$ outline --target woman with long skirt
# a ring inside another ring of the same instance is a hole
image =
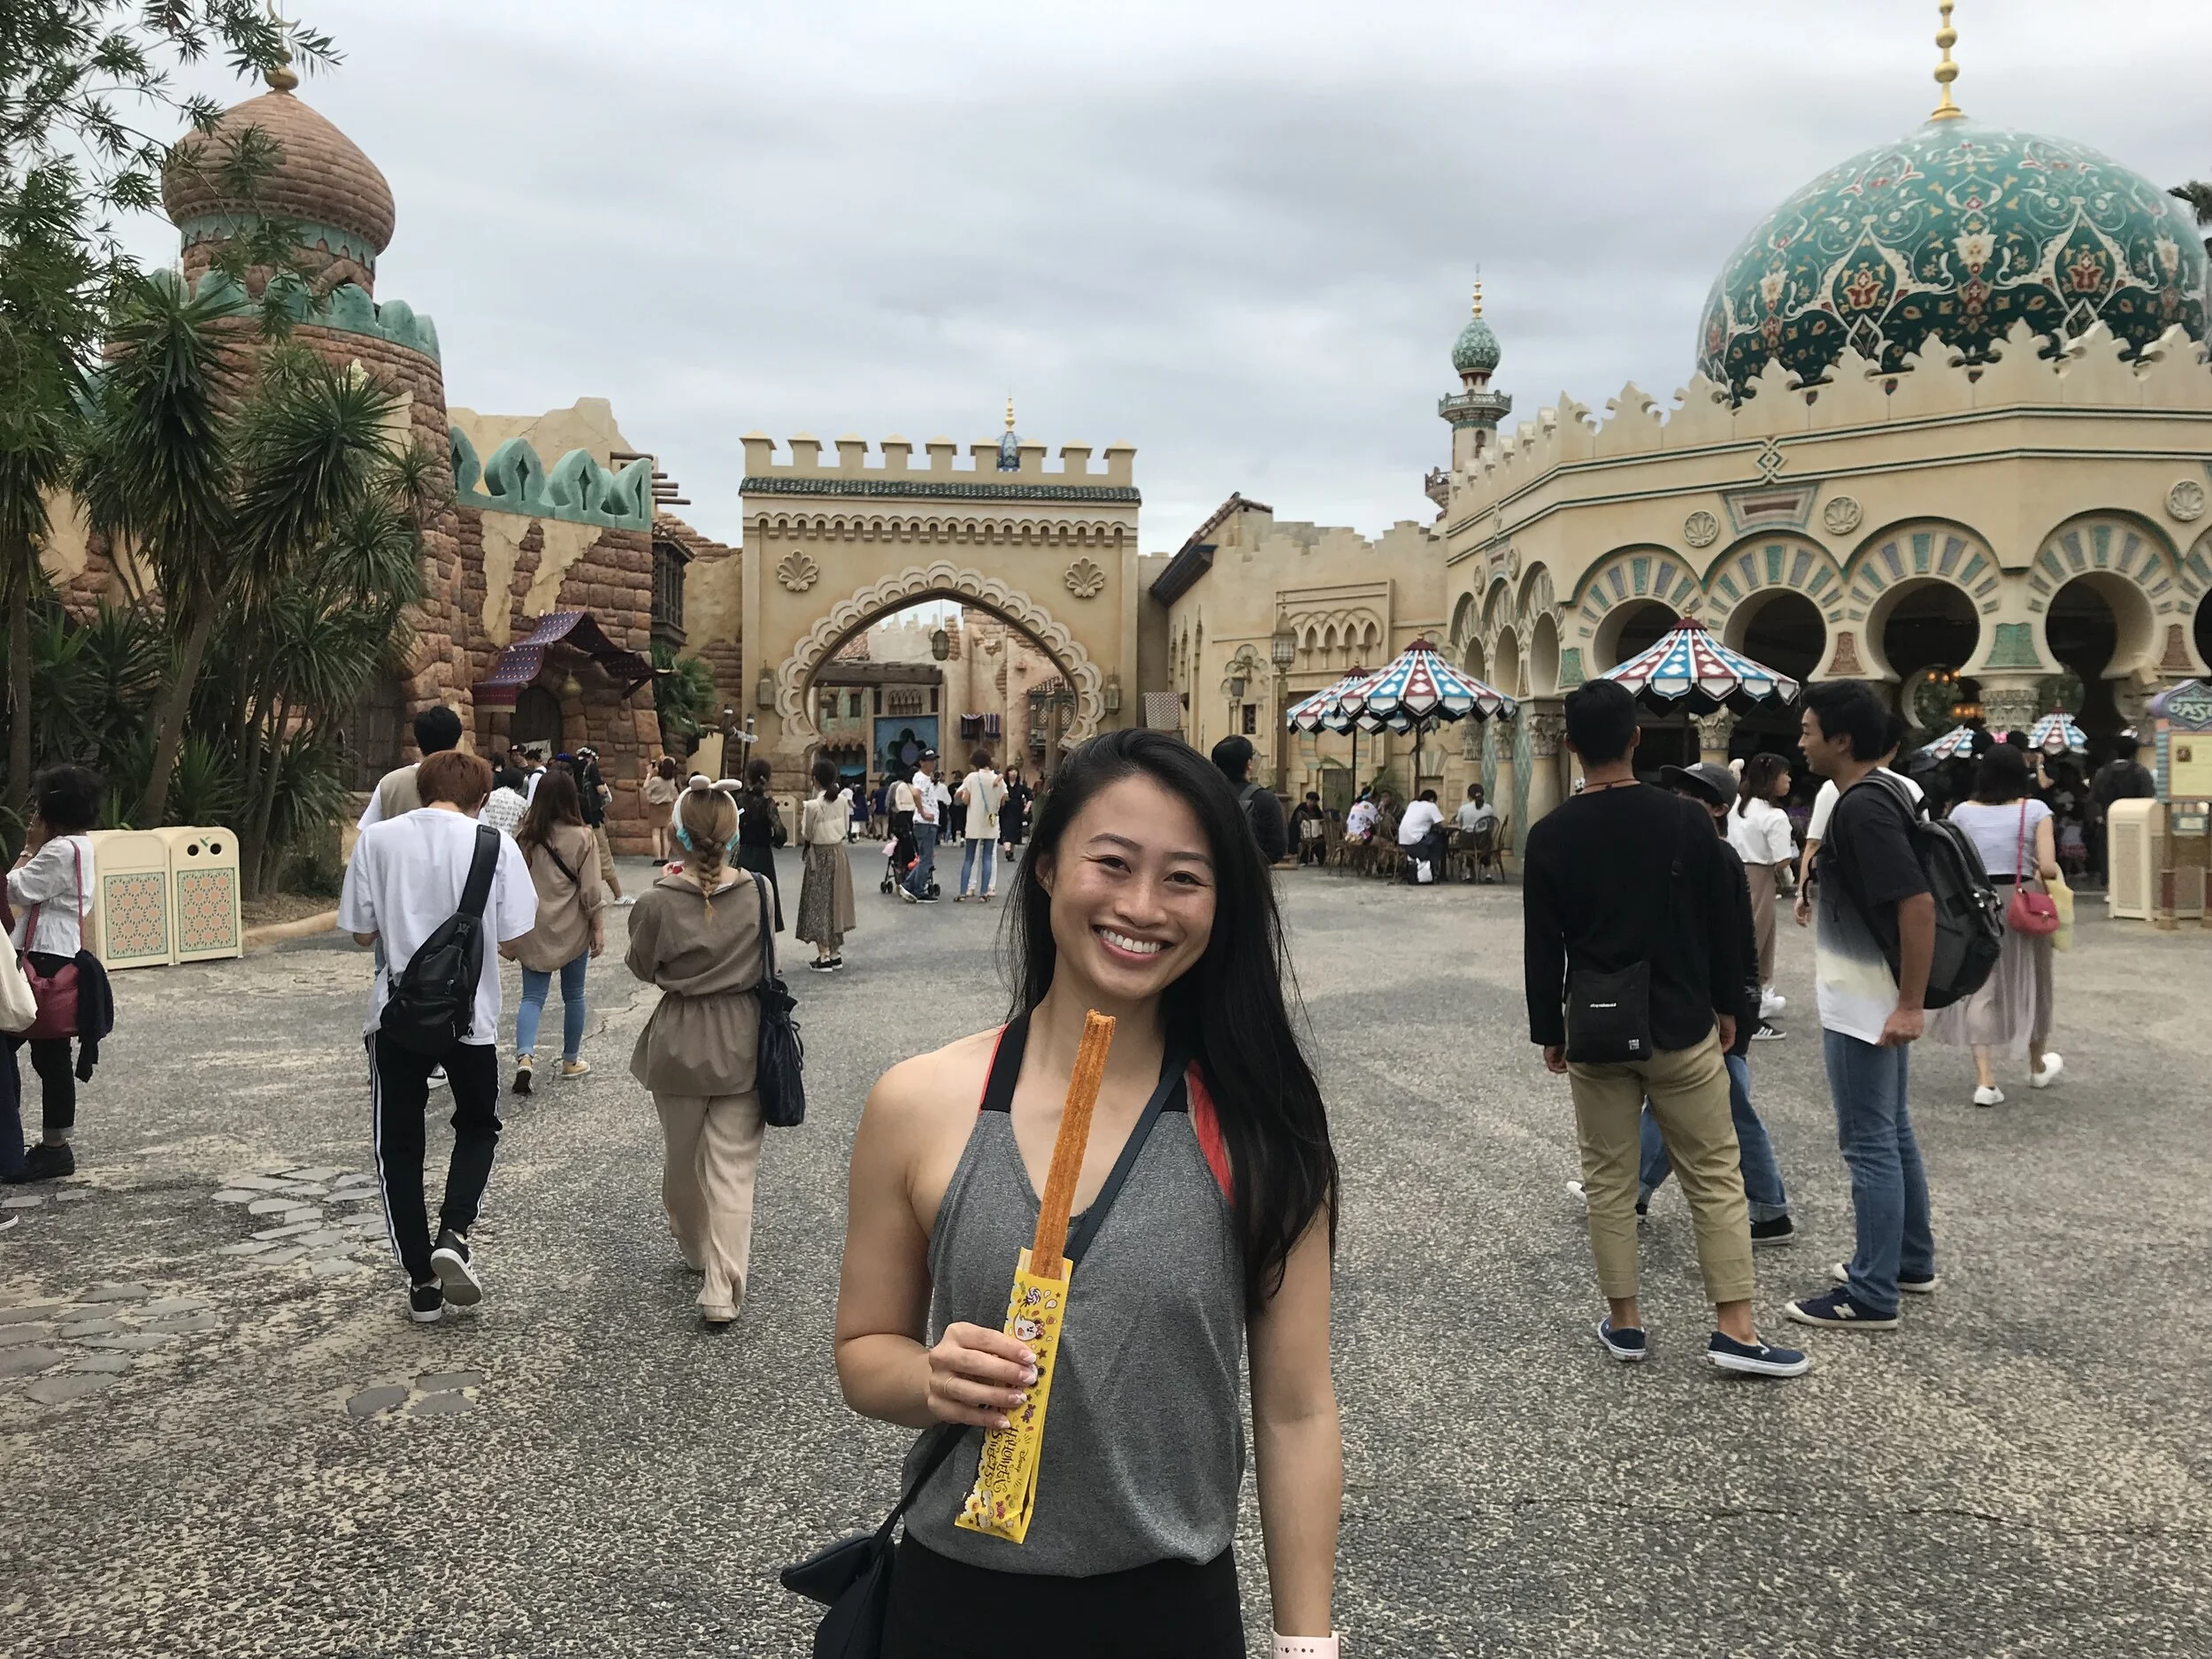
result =
[[[773,929],[780,933],[785,929],[773,849],[787,841],[787,832],[776,803],[768,791],[773,771],[766,759],[756,759],[748,764],[745,774],[746,790],[736,798],[741,812],[735,862],[741,867],[762,875],[769,883],[772,898]]]
[[[818,793],[807,800],[801,814],[800,840],[803,857],[803,881],[795,933],[799,941],[815,945],[817,956],[809,965],[811,971],[827,972],[841,967],[841,941],[856,925],[848,841],[851,816],[851,796],[841,787],[836,765],[826,757],[817,759],[811,773]]]
[[[1010,1617],[1061,1659],[1242,1659],[1247,1651],[1233,1550],[1245,1454],[1239,1402],[1248,1390],[1277,1654],[1335,1658],[1331,1605],[1341,1491],[1341,1439],[1330,1371],[1329,1309],[1338,1178],[1322,1099],[1286,1004],[1280,926],[1267,872],[1226,779],[1174,735],[1135,728],[1098,735],[1069,757],[1039,809],[1030,855],[1015,873],[1008,931],[1016,962],[1011,1020],[893,1067],[870,1094],[853,1147],[835,1350],[845,1399],[861,1414],[918,1430],[907,1478],[937,1463],[909,1513],[888,1593],[884,1659],[967,1655]],[[1118,1021],[1073,1200],[1079,1213],[1094,1202],[1133,1133],[1150,1132],[1081,1261],[1075,1299],[1057,1347],[1034,1511],[1021,1548],[954,1524],[977,1477],[982,1431],[1005,1427],[1036,1379],[1035,1355],[1002,1328],[1018,1250],[1031,1240],[1087,1010]]]
[[[2029,1087],[2040,1090],[2057,1080],[2063,1059],[2047,1047],[2054,1014],[2054,937],[2021,932],[2007,923],[1998,961],[1982,987],[1966,1000],[1928,1015],[1925,1032],[1932,1040],[1971,1048],[1977,1074],[1973,1104],[1993,1108],[2005,1100],[1994,1073],[1993,1055],[1998,1048],[2029,1058]],[[1972,798],[1955,805],[1948,817],[1972,839],[2000,897],[2008,902],[2022,884],[2039,893],[2058,875],[2051,809],[2033,795],[2027,758],[2020,749],[2001,742],[1982,757]]]

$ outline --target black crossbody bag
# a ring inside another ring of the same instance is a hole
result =
[[[1618,1064],[1647,1062],[1656,1055],[1650,1018],[1651,964],[1647,958],[1608,973],[1581,968],[1569,972],[1565,1008],[1566,1059],[1584,1064]],[[1672,887],[1682,877],[1682,828],[1678,825],[1672,857],[1655,890],[1652,938],[1655,942],[1667,926]]]
[[[754,990],[759,1007],[759,1038],[757,1060],[757,1088],[764,1120],[769,1126],[793,1127],[803,1124],[805,1109],[803,1073],[803,1050],[794,1013],[797,1002],[776,970],[767,879],[757,872],[751,873],[760,909],[760,933],[764,956],[762,977]]]
[[[850,1535],[780,1571],[780,1581],[786,1589],[826,1604],[829,1609],[816,1630],[812,1648],[813,1659],[879,1659],[888,1608],[894,1551],[893,1534],[904,1514],[970,1431],[964,1425],[941,1424],[918,1471],[886,1519],[872,1532]],[[1101,1190],[1071,1230],[1062,1254],[1071,1264],[1079,1263],[1117,1199],[1161,1114],[1183,1084],[1187,1062],[1170,1050],[1158,1083]],[[1026,1043],[1027,1015],[1013,1022],[1002,1041]]]

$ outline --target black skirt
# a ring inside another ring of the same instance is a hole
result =
[[[902,1535],[895,1557],[881,1659],[969,1659],[997,1644],[994,1634],[1019,1627],[1044,1639],[1039,1643],[1015,1641],[1013,1649],[1050,1653],[1052,1659],[1243,1659],[1247,1652],[1233,1554],[1227,1549],[1204,1565],[1171,1561],[1089,1578],[1072,1578],[993,1571],[955,1562]]]
[[[773,931],[780,933],[785,930],[773,849],[768,846],[740,843],[734,859],[739,866],[763,874],[769,881],[773,904]]]

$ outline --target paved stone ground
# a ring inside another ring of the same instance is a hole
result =
[[[805,1612],[773,1584],[776,1565],[886,1509],[901,1435],[853,1418],[837,1398],[829,1348],[845,1150],[865,1087],[889,1062],[991,1021],[1002,1008],[988,937],[1002,910],[880,901],[861,854],[862,922],[841,977],[801,979],[812,1118],[770,1140],[750,1301],[734,1330],[703,1333],[657,1210],[656,1120],[625,1064],[645,1006],[612,954],[593,970],[595,1074],[514,1112],[478,1239],[490,1293],[476,1316],[413,1327],[373,1217],[358,1032],[366,957],[330,938],[245,961],[119,976],[119,1030],[83,1102],[79,1180],[10,1193],[22,1225],[0,1238],[0,1647],[31,1655],[780,1655],[804,1652]],[[1963,1053],[1927,1049],[1916,1060],[1918,1119],[1934,1182],[1946,1287],[1895,1335],[1809,1333],[1819,1368],[1796,1385],[1724,1380],[1696,1357],[1706,1329],[1679,1197],[1658,1202],[1645,1251],[1655,1360],[1635,1371],[1604,1363],[1590,1334],[1597,1304],[1574,1205],[1567,1100],[1522,1038],[1517,892],[1404,890],[1303,872],[1284,876],[1308,1012],[1347,1176],[1336,1348],[1348,1456],[1339,1616],[1358,1655],[2204,1655],[2212,1624],[2212,1328],[2198,1305],[2212,1264],[2205,1068],[2212,939],[2088,920],[2059,974],[2063,1086],[1978,1112]],[[1809,1019],[1754,1062],[1807,1240],[1761,1257],[1763,1323],[1847,1247],[1848,1209]],[[1798,1009],[1809,1003],[1809,946],[1786,927],[1783,984]],[[1249,1487],[1241,1558],[1255,1632],[1266,1628]]]

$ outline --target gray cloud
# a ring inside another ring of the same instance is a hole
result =
[[[1448,450],[1433,402],[1455,384],[1447,359],[1478,261],[1505,356],[1498,380],[1526,416],[1564,390],[1598,407],[1630,378],[1664,398],[1688,377],[1699,307],[1726,253],[1766,210],[1824,166],[1916,125],[1932,102],[1934,5],[1914,0],[1780,8],[1755,0],[1562,0],[1525,10],[1418,3],[1369,10],[1233,1],[1067,8],[529,4],[300,4],[349,57],[303,91],[384,167],[397,197],[400,225],[378,285],[436,318],[453,402],[516,412],[608,396],[633,440],[662,454],[709,533],[737,537],[742,431],[989,439],[1010,388],[1025,434],[1049,442],[1137,443],[1148,549],[1170,549],[1232,488],[1271,502],[1283,515],[1362,526],[1431,516],[1419,480]],[[2198,85],[2212,47],[2212,10],[2193,0],[2140,0],[2124,29],[2092,30],[2074,0],[1962,6],[1959,98],[1971,116],[2087,142],[2164,184],[2212,172]]]

